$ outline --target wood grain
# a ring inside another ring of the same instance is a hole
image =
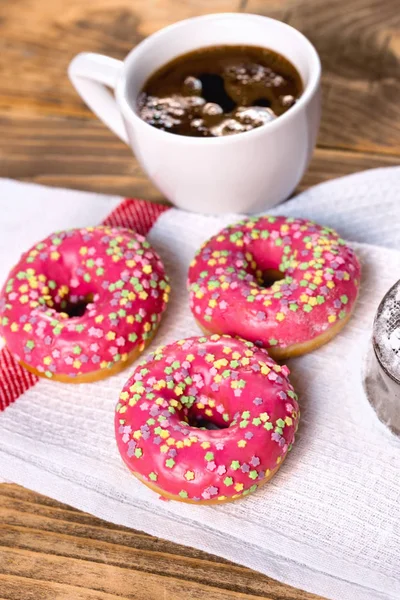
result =
[[[316,596],[285,586],[260,574],[205,553],[106,522],[14,485],[1,485],[0,490],[0,597],[14,600],[43,599],[95,599],[108,600],[116,598],[143,600],[253,600],[260,598],[268,600],[319,600]]]
[[[62,119],[54,117],[19,117],[18,119],[0,116],[0,139],[7,139],[7,145],[0,153],[0,175],[48,185],[90,190],[105,193],[142,197],[155,201],[164,201],[163,197],[147,178],[133,157],[129,148],[123,144],[97,120],[87,119]],[[399,158],[394,155],[318,147],[308,170],[300,184],[299,191],[317,183],[343,175],[366,169],[400,164]]]
[[[152,200],[160,200],[160,195],[149,182],[127,148],[99,123],[75,93],[66,75],[67,65],[76,52],[91,50],[121,58],[143,37],[176,20],[195,15],[226,10],[255,12],[281,19],[300,29],[312,40],[321,56],[323,67],[323,116],[317,151],[299,190],[319,181],[367,168],[397,164],[400,160],[400,106],[397,100],[400,94],[400,13],[397,0],[353,0],[350,4],[344,0],[245,0],[128,0],[68,0],[16,0],[12,2],[0,4],[1,31],[0,42],[0,124],[2,144],[0,148],[0,175],[32,180],[48,184],[130,195],[141,195]]]
[[[398,0],[352,0],[348,3],[344,0],[284,0],[246,0],[245,11],[266,15],[282,20],[303,32],[316,47],[320,55],[323,69],[323,116],[318,144],[324,147],[349,149],[367,152],[376,152],[400,155],[400,105],[397,100],[400,94],[400,13]]]
[[[224,11],[247,11],[278,18],[303,31],[316,46],[323,62],[323,116],[317,150],[298,189],[303,189],[322,181],[364,169],[399,164],[400,158],[400,14],[398,0],[194,0],[4,0],[0,1],[0,175],[45,184],[161,200],[160,194],[147,179],[128,149],[100,123],[79,99],[66,77],[67,64],[76,53],[89,50],[122,59],[132,46],[151,33],[172,22],[195,15]],[[110,600],[117,599],[156,600],[310,600],[318,598],[211,555],[105,522],[37,494],[12,485],[0,485],[0,600]]]

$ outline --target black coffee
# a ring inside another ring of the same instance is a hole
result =
[[[218,137],[248,131],[261,126],[275,119],[290,109],[301,95],[303,87],[300,75],[292,63],[281,55],[269,49],[253,46],[233,46],[227,45],[203,48],[177,57],[156,71],[146,82],[138,98],[138,108],[141,118],[154,127],[180,135],[200,137]]]

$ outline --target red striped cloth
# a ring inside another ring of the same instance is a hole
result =
[[[110,214],[102,223],[106,225],[127,227],[134,230],[143,235],[147,235],[159,216],[170,207],[137,199],[124,199]],[[7,349],[3,348],[0,352],[0,412],[4,410],[21,395],[37,382],[38,378],[19,365]]]

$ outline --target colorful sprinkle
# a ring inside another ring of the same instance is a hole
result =
[[[223,229],[200,248],[191,264],[188,280],[191,309],[196,319],[205,330],[240,336],[266,348],[273,348],[277,356],[288,356],[292,347],[314,340],[351,312],[357,297],[360,278],[360,265],[354,252],[338,235],[334,230],[302,219],[263,216],[247,219]]]
[[[28,250],[11,272],[0,296],[0,310],[1,332],[10,351],[19,357],[21,361],[40,375],[56,379],[61,376],[65,379],[102,376],[117,363],[126,363],[132,354],[141,352],[155,332],[168,301],[169,286],[161,260],[143,237],[127,229],[103,226],[57,232]]]
[[[297,398],[288,378],[289,368],[276,364],[265,351],[246,341],[225,336],[213,335],[209,338],[192,338],[180,340],[168,346],[160,347],[137,367],[121,392],[115,415],[115,425],[118,448],[129,469],[156,488],[159,494],[194,502],[224,501],[238,498],[256,490],[258,484],[275,472],[293,443],[299,417]],[[235,361],[235,366],[226,370],[227,357]]]

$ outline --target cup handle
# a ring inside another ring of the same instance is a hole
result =
[[[68,71],[69,78],[79,94],[92,111],[123,141],[128,144],[128,136],[118,106],[114,97],[107,88],[108,87],[114,90],[124,62],[100,54],[90,53],[81,53],[74,57],[69,66]]]

